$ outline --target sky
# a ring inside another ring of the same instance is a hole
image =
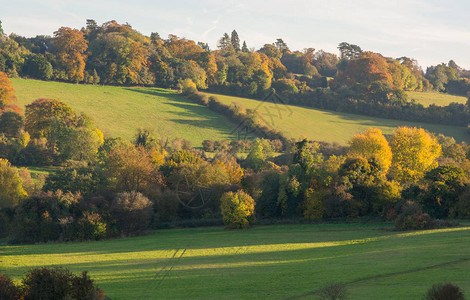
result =
[[[378,52],[387,57],[397,58],[404,56],[416,58],[425,71],[427,66],[445,63],[452,59],[463,68],[470,69],[470,23],[468,19],[470,12],[470,1],[466,0],[289,0],[227,0],[223,1],[209,0],[174,0],[170,1],[150,0],[40,0],[0,0],[0,19],[6,34],[14,33],[28,37],[39,35],[51,35],[61,26],[76,28],[84,27],[87,19],[94,19],[99,24],[112,20],[122,23],[129,23],[136,30],[146,35],[156,31],[165,39],[170,33],[196,41],[208,42],[212,50],[216,48],[217,41],[225,32],[230,33],[234,28],[238,33],[241,40],[246,40],[248,47],[258,49],[267,43],[272,43],[278,38],[282,38],[292,51],[307,48],[322,49],[329,52],[338,53],[337,46],[341,41],[358,45],[364,50]]]

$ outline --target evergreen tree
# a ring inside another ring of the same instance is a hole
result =
[[[209,52],[211,51],[209,45],[207,43],[201,42],[199,42],[197,43],[199,47],[201,47],[204,51]]]
[[[278,38],[274,44],[274,46],[280,50],[282,52],[289,50],[289,49],[286,43],[280,38]]]
[[[233,30],[231,34],[231,44],[236,51],[240,51],[240,40],[237,32],[235,31],[237,30]]]
[[[247,46],[246,41],[244,41],[243,44],[242,48],[242,52],[246,52],[245,53],[249,52],[249,50]]]
[[[95,85],[99,84],[100,80],[100,78],[95,68],[93,71],[93,84]]]
[[[152,41],[156,41],[161,40],[161,39],[160,35],[156,32],[152,32],[150,36],[150,37]]]
[[[223,33],[225,34],[219,39],[218,44],[218,48],[222,50],[227,49],[228,46],[231,45],[231,40],[228,34],[227,33]]]

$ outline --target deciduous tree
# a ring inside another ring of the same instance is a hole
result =
[[[400,127],[394,131],[390,141],[390,145],[393,154],[391,171],[393,176],[401,183],[406,183],[415,182],[422,178],[426,172],[438,166],[436,160],[441,154],[441,147],[436,138],[427,133],[424,129],[420,128]]]
[[[84,80],[85,61],[86,57],[85,52],[87,50],[88,44],[83,33],[79,30],[66,27],[61,27],[58,31],[54,32],[54,44],[57,50],[56,54],[59,62],[67,73],[69,81],[79,82]]]

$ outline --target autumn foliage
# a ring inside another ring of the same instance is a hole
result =
[[[58,31],[54,32],[54,44],[57,49],[57,56],[59,63],[65,68],[69,80],[77,82],[83,81],[84,77],[85,63],[86,56],[85,53],[88,43],[83,33],[79,30],[66,27],[61,27]]]

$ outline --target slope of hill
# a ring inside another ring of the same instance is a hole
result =
[[[137,128],[142,127],[153,128],[157,136],[173,138],[177,137],[190,140],[196,146],[200,146],[203,140],[208,139],[218,140],[223,139],[233,139],[237,138],[232,132],[236,125],[231,122],[225,117],[216,113],[205,107],[193,103],[189,100],[179,96],[174,91],[155,88],[134,88],[107,86],[100,86],[84,85],[21,79],[11,79],[18,99],[17,104],[24,110],[24,106],[39,98],[56,98],[65,102],[78,112],[83,112],[92,117],[105,134],[130,140],[135,134]]]
[[[425,123],[403,121],[371,117],[310,108],[298,106],[274,104],[269,102],[223,95],[208,94],[217,96],[220,101],[226,104],[230,104],[234,102],[242,104],[246,109],[256,109],[264,120],[271,124],[272,127],[283,132],[290,137],[305,137],[314,140],[332,142],[337,142],[344,145],[354,134],[361,132],[371,127],[375,127],[379,128],[386,134],[390,134],[396,127],[400,126],[421,127],[429,131],[437,134],[441,133],[445,135],[454,137],[458,141],[464,141],[468,140],[467,129],[463,127],[431,124]]]
[[[467,100],[465,97],[435,92],[406,92],[410,98],[415,100],[419,103],[426,107],[427,107],[433,104],[440,106],[446,106],[453,102],[462,103],[460,104],[465,104]]]

